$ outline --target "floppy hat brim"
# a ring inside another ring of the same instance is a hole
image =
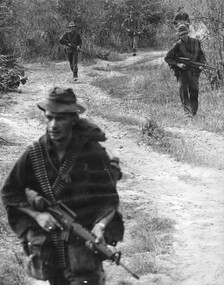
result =
[[[60,102],[56,102],[42,101],[37,104],[38,108],[42,110],[42,111],[46,111],[47,110],[56,113],[76,113],[81,114],[85,112],[85,108],[82,106],[76,103],[77,104],[63,104]]]
[[[190,31],[185,31],[181,32],[177,32],[177,35],[180,36],[186,34],[190,33],[188,32]]]

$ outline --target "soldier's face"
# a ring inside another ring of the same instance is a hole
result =
[[[69,137],[71,137],[72,131],[72,129],[76,121],[74,115],[67,113],[56,113],[46,110],[45,113],[45,120],[48,134],[53,142],[61,142]]]
[[[188,37],[188,33],[186,33],[184,34],[179,36],[180,39],[184,41],[187,41]]]
[[[73,32],[77,30],[76,26],[72,27],[70,27],[69,30],[71,32]]]

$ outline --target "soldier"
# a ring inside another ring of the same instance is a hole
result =
[[[199,62],[197,63],[205,64],[206,59],[201,47],[200,40],[195,39],[188,36],[189,30],[187,26],[183,24],[178,26],[178,33],[179,39],[170,50],[169,50],[164,59],[174,71],[176,77],[179,84],[179,89],[180,97],[184,110],[185,114],[190,117],[196,115],[198,108],[199,78],[200,74],[203,69],[202,65],[198,67],[192,66],[187,66],[183,63],[178,62],[178,58],[181,57],[187,58],[192,61]]]
[[[176,27],[178,27],[179,24],[185,24],[188,28],[190,24],[190,19],[188,14],[185,12],[184,11],[184,7],[182,6],[180,7],[179,7],[177,11],[177,15],[175,17],[173,22]]]
[[[138,46],[139,37],[140,33],[140,20],[137,16],[132,10],[129,14],[129,15],[124,21],[122,24],[122,29],[125,29],[127,32],[129,41],[129,45],[132,49],[133,51],[133,55],[136,55],[137,50]]]
[[[8,216],[9,223],[13,230],[22,241],[26,253],[32,258],[37,258],[29,270],[29,274],[36,279],[49,280],[50,285],[79,285],[83,284],[96,285],[105,285],[105,278],[101,258],[87,247],[83,241],[71,235],[68,240],[63,234],[63,230],[57,220],[47,211],[40,212],[33,207],[33,200],[29,198],[29,202],[26,194],[30,188],[53,203],[59,200],[77,214],[78,222],[95,235],[97,242],[102,242],[108,225],[116,215],[119,203],[119,199],[115,184],[121,177],[121,173],[118,159],[110,158],[108,154],[100,144],[106,140],[105,135],[98,127],[87,120],[79,118],[79,114],[83,113],[85,109],[77,103],[75,94],[71,88],[67,89],[56,87],[50,91],[46,100],[38,103],[38,107],[43,111],[46,124],[46,133],[26,150],[18,160],[9,174],[2,188],[2,197]],[[49,246],[44,246],[46,240],[50,240]]]
[[[65,51],[67,55],[70,66],[71,69],[73,73],[73,77],[76,82],[78,78],[78,52],[80,52],[81,51],[82,41],[81,37],[77,30],[77,25],[73,22],[71,22],[68,27],[70,29],[60,38],[59,43],[66,46],[65,49]]]

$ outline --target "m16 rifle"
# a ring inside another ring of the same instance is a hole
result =
[[[206,71],[206,70],[208,71],[208,75],[205,73],[209,80],[212,89],[214,88],[214,84],[218,82],[218,80],[222,80],[222,77],[220,69],[217,68],[209,65],[198,62],[193,61],[188,58],[180,57],[179,57],[176,59],[178,63],[182,63],[186,65],[188,67],[197,67],[195,68],[203,67],[203,70]],[[214,74],[215,72],[215,76]]]
[[[121,252],[112,252],[105,244],[101,243],[95,243],[96,237],[83,227],[80,223],[76,222],[78,216],[62,202],[58,201],[52,204],[46,199],[33,190],[26,188],[26,194],[28,202],[33,208],[41,212],[46,211],[50,213],[59,223],[63,228],[64,236],[69,236],[70,232],[83,240],[88,244],[92,244],[94,248],[94,252],[99,254],[103,260],[110,260],[116,264],[121,266],[136,279],[140,278],[128,268],[120,261],[121,257]]]
[[[200,68],[198,67],[203,67],[203,69],[211,70],[212,71],[216,71],[218,75],[219,71],[220,70],[216,67],[211,66],[203,63],[193,61],[188,58],[183,57],[180,57],[176,58],[176,59],[178,63],[182,63],[186,65],[187,66],[191,67],[195,67]]]

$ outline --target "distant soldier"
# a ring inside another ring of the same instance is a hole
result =
[[[179,24],[185,24],[188,28],[190,24],[190,19],[188,13],[184,12],[184,7],[182,6],[178,8],[177,13],[175,17],[173,22],[176,27],[178,27]]]
[[[183,24],[178,26],[178,35],[180,39],[175,43],[173,47],[169,50],[164,59],[174,71],[176,77],[179,84],[179,90],[181,102],[183,106],[185,114],[190,117],[196,115],[198,109],[199,79],[200,74],[203,69],[203,65],[207,61],[201,47],[200,41],[196,39],[188,37],[189,30],[187,26]],[[197,67],[193,66],[187,66],[183,63],[177,62],[180,57],[188,59],[193,62],[201,63],[202,65]]]
[[[70,29],[60,38],[59,43],[66,46],[65,50],[67,55],[70,66],[71,69],[73,73],[73,77],[76,82],[78,78],[78,52],[81,51],[82,41],[81,37],[78,31],[77,30],[77,25],[73,22],[71,22],[68,27]]]
[[[129,15],[124,21],[122,24],[122,29],[125,29],[127,32],[129,41],[129,45],[132,49],[133,51],[133,55],[136,55],[137,50],[138,46],[139,37],[140,33],[140,20],[138,16],[137,18],[136,12],[135,14],[132,10],[129,14]]]

